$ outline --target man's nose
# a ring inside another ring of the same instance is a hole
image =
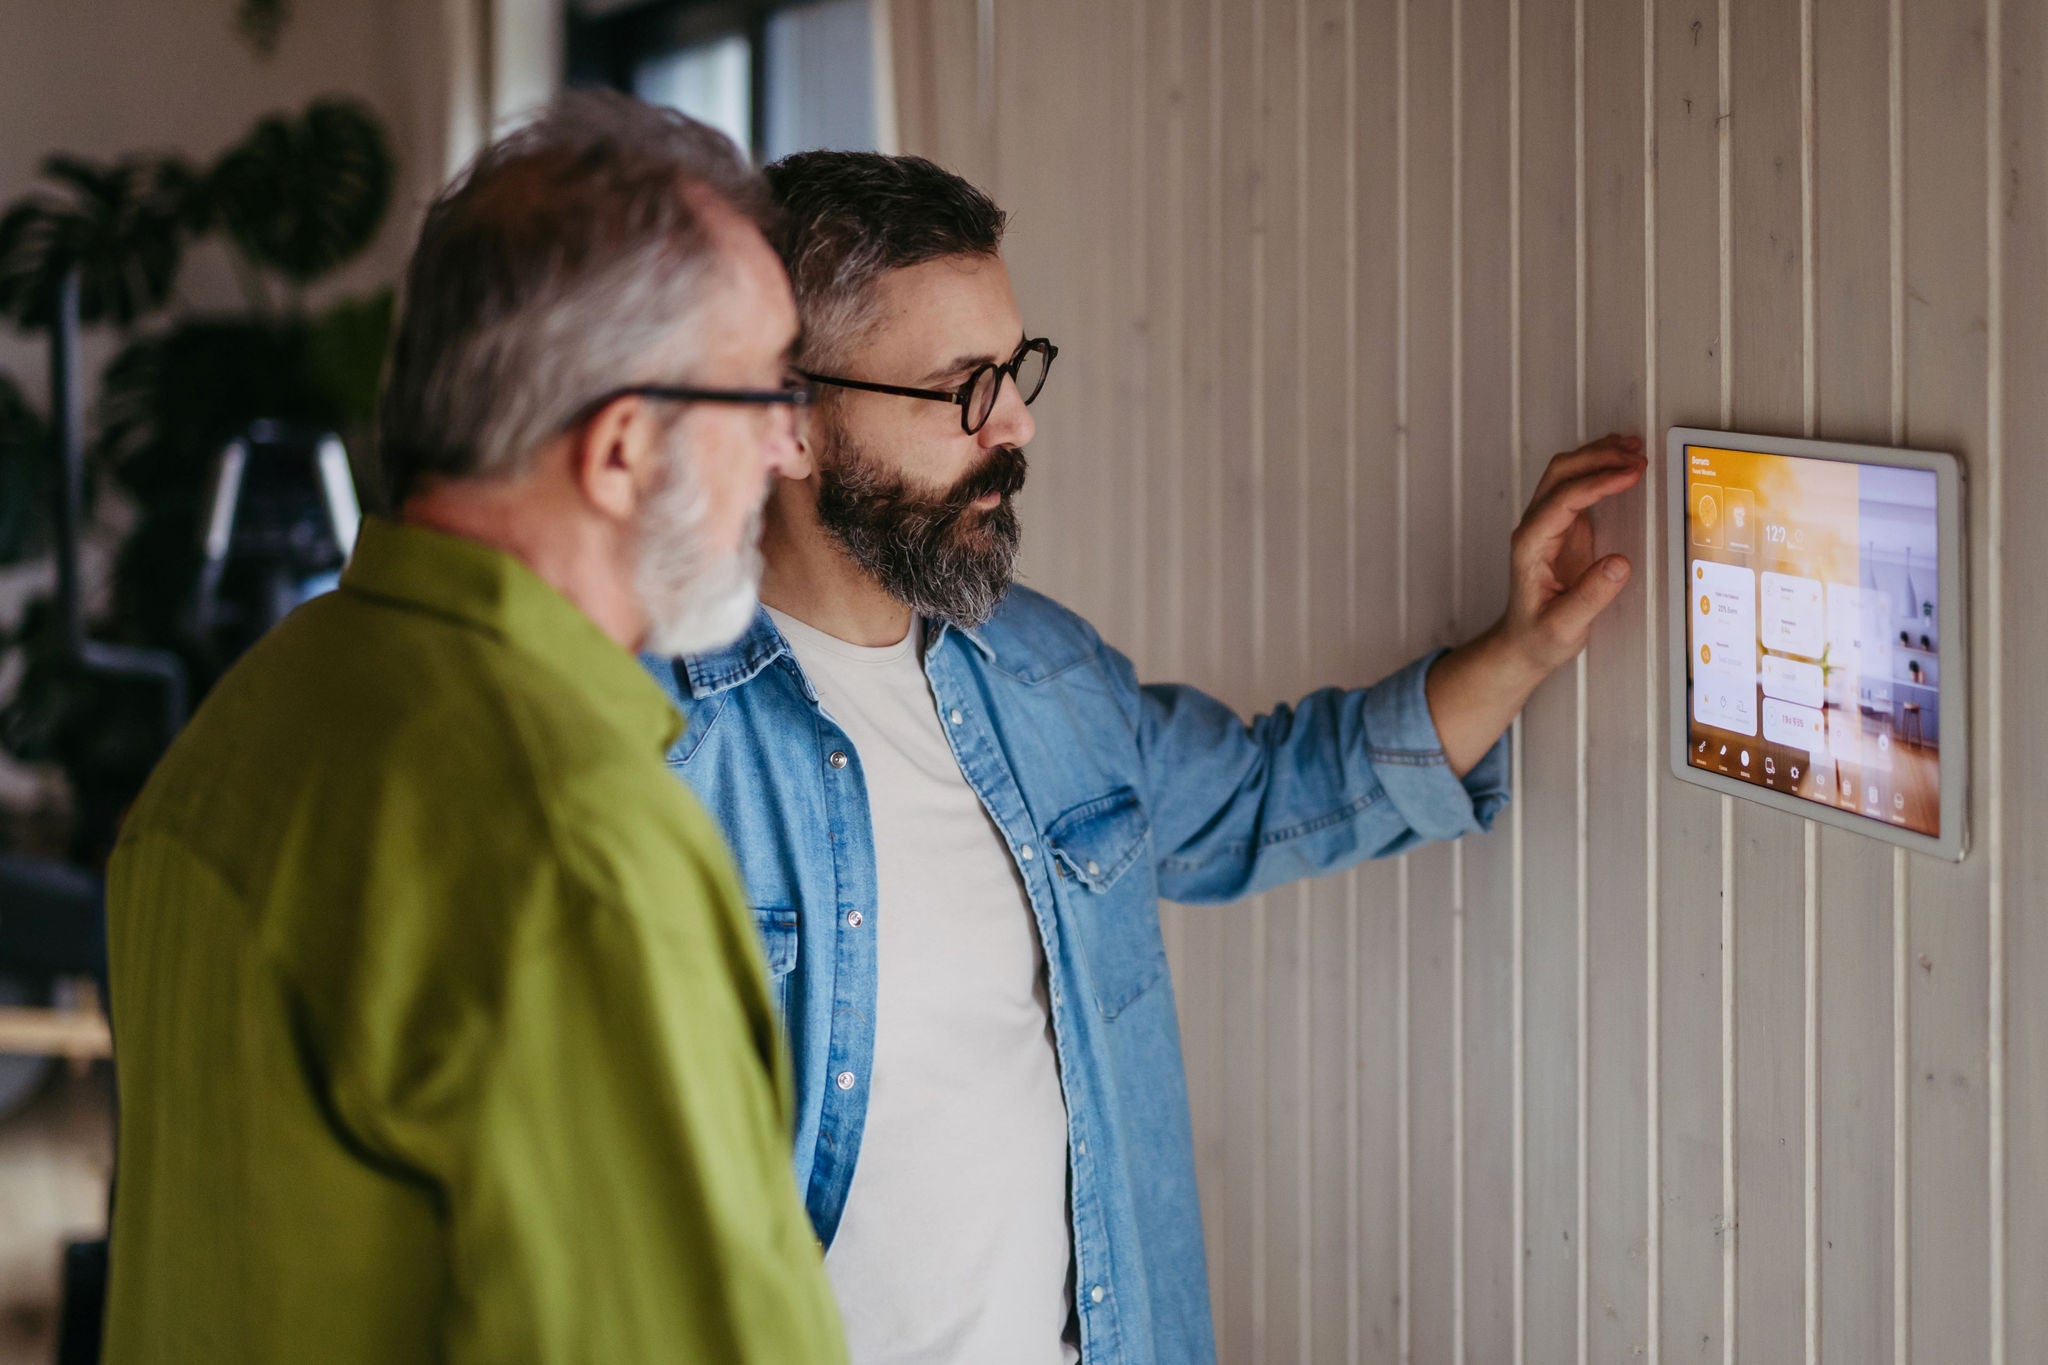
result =
[[[988,420],[976,435],[983,450],[1005,446],[1021,448],[1029,444],[1035,434],[1035,422],[1013,378],[1005,375],[1002,380],[994,408]]]

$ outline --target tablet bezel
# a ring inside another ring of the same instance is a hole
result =
[[[1672,427],[1667,431],[1667,532],[1668,754],[1673,774],[1682,781],[1949,861],[1962,861],[1969,847],[1968,800],[1970,770],[1968,596],[1964,514],[1966,485],[1962,464],[1954,454],[1687,427]],[[1688,761],[1690,716],[1687,702],[1689,601],[1688,566],[1687,446],[1695,446],[1929,471],[1936,475],[1940,600],[1938,609],[1940,689],[1940,835],[1933,836],[1692,766]]]

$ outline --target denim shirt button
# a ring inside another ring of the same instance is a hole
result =
[[[1106,1292],[1103,1286],[1097,1285],[1090,1290],[1090,1298],[1093,1303],[1099,1304],[1103,1302],[1106,1296]]]
[[[961,710],[955,708],[950,711],[949,718],[951,724],[957,726],[963,723],[964,717]]]
[[[864,916],[860,910],[856,909],[849,912],[846,918],[846,922],[850,927],[857,928],[863,924]]]
[[[841,1071],[836,1078],[836,1084],[841,1091],[849,1090],[854,1086],[856,1078],[851,1071]]]
[[[848,757],[844,751],[835,750],[829,754],[827,761],[830,766],[835,769],[844,769],[848,763]]]
[[[1024,861],[1031,861],[1036,856],[1032,845],[1026,844],[1020,850],[1020,858]]]

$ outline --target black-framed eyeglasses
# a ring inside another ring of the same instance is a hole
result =
[[[671,402],[702,402],[759,406],[807,406],[815,400],[814,389],[804,379],[798,378],[776,388],[727,388],[648,384],[623,386],[605,393],[583,405],[568,425],[573,427],[587,420],[618,399],[626,397],[639,397]]]
[[[977,367],[963,384],[952,390],[924,389],[836,377],[804,371],[801,375],[811,382],[862,391],[953,403],[960,407],[962,429],[970,435],[980,431],[992,414],[1005,375],[1011,378],[1026,406],[1033,402],[1042,389],[1059,347],[1045,338],[1024,339],[1010,360],[1000,364],[988,362]]]

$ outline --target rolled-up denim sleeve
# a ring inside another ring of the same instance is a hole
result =
[[[1143,766],[1161,893],[1172,900],[1197,903],[1230,900],[1281,884],[1489,828],[1508,796],[1509,759],[1504,738],[1461,780],[1450,769],[1427,706],[1426,676],[1441,652],[1424,657],[1367,689],[1323,689],[1245,722],[1229,707],[1196,689],[1178,685],[1138,685],[1127,659],[1104,647],[1119,678],[1127,684]]]
[[[1503,735],[1463,779],[1456,777],[1448,762],[1426,700],[1427,672],[1445,651],[1438,651],[1415,662],[1363,692],[1364,724],[1377,776],[1386,793],[1416,835],[1424,841],[1446,840],[1491,829],[1494,818],[1508,800],[1510,765],[1507,736]]]

